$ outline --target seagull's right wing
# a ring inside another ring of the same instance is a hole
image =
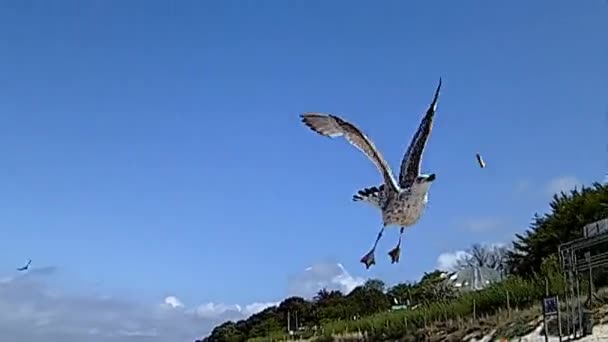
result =
[[[386,185],[396,192],[398,191],[398,187],[396,181],[393,176],[389,165],[371,141],[371,140],[356,127],[352,124],[336,116],[317,113],[306,113],[301,115],[303,123],[318,134],[329,137],[334,137],[343,136],[354,146],[364,153],[376,166],[382,174]]]
[[[432,130],[434,116],[436,111],[438,99],[442,83],[441,78],[440,77],[433,100],[419,125],[418,129],[413,138],[403,158],[400,171],[399,180],[399,185],[403,188],[411,187],[416,179],[420,175],[421,158],[427,142]]]

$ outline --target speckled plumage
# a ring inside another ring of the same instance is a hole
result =
[[[403,199],[399,201],[387,201],[384,191],[384,185],[361,189],[353,197],[353,201],[364,201],[381,210],[384,226],[411,226],[417,223],[422,215],[428,201],[428,186],[426,190],[420,186],[415,187],[409,191],[404,191],[400,194]]]

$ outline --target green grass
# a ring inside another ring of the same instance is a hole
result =
[[[346,341],[348,336],[357,333],[363,333],[368,339],[377,341],[398,339],[403,341],[416,340],[426,336],[432,340],[444,338],[448,340],[462,340],[463,337],[473,333],[480,335],[495,330],[497,336],[511,337],[526,334],[531,330],[530,321],[540,314],[539,304],[548,288],[550,294],[562,295],[564,287],[563,277],[556,270],[548,269],[542,272],[548,276],[537,276],[530,279],[511,277],[499,283],[493,284],[483,290],[464,293],[456,299],[442,302],[437,302],[410,310],[402,310],[380,313],[355,320],[342,320],[325,323],[316,335],[316,341],[330,341],[339,335],[341,341]],[[252,342],[275,341],[285,340],[289,336],[277,331],[266,337],[247,340]],[[312,338],[312,331],[307,331],[302,338]]]
[[[418,335],[422,331],[437,330],[438,327],[446,333],[482,323],[493,317],[519,309],[523,309],[538,305],[545,293],[545,277],[538,277],[528,280],[517,277],[512,277],[500,283],[494,284],[483,290],[474,292],[465,293],[456,299],[446,302],[438,302],[411,310],[404,310],[382,313],[356,320],[350,320],[336,321],[325,324],[322,329],[323,335],[328,336],[358,332],[365,332],[376,339],[396,339],[408,335]],[[564,287],[563,278],[557,273],[552,273],[556,276],[546,276],[550,294],[561,294]],[[492,322],[486,322],[488,326],[496,325],[497,321]]]

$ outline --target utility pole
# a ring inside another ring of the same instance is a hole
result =
[[[295,315],[295,326],[294,330],[297,331],[298,331],[298,313],[296,310]]]

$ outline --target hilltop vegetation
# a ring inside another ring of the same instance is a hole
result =
[[[509,250],[493,249],[478,245],[473,246],[470,257],[461,261],[461,265],[472,264],[494,268],[507,275],[505,280],[475,292],[460,292],[445,281],[445,274],[436,270],[425,274],[418,282],[397,284],[387,289],[382,280],[372,279],[347,294],[323,289],[311,300],[298,297],[287,298],[276,307],[270,307],[244,320],[236,322],[226,322],[216,327],[204,342],[232,342],[279,339],[285,336],[289,311],[289,324],[291,329],[304,338],[315,336],[320,338],[337,334],[364,332],[375,340],[409,337],[415,339],[439,330],[446,333],[462,326],[465,321],[512,310],[516,308],[526,308],[537,302],[544,295],[547,285],[551,293],[560,294],[563,288],[563,278],[560,274],[556,253],[559,244],[582,236],[582,226],[608,216],[608,186],[596,183],[589,187],[555,195],[550,205],[550,212],[544,215],[534,215],[532,222],[524,234],[517,234]],[[409,310],[388,311],[393,303],[408,304]],[[597,277],[598,284],[604,281],[601,277]]]

